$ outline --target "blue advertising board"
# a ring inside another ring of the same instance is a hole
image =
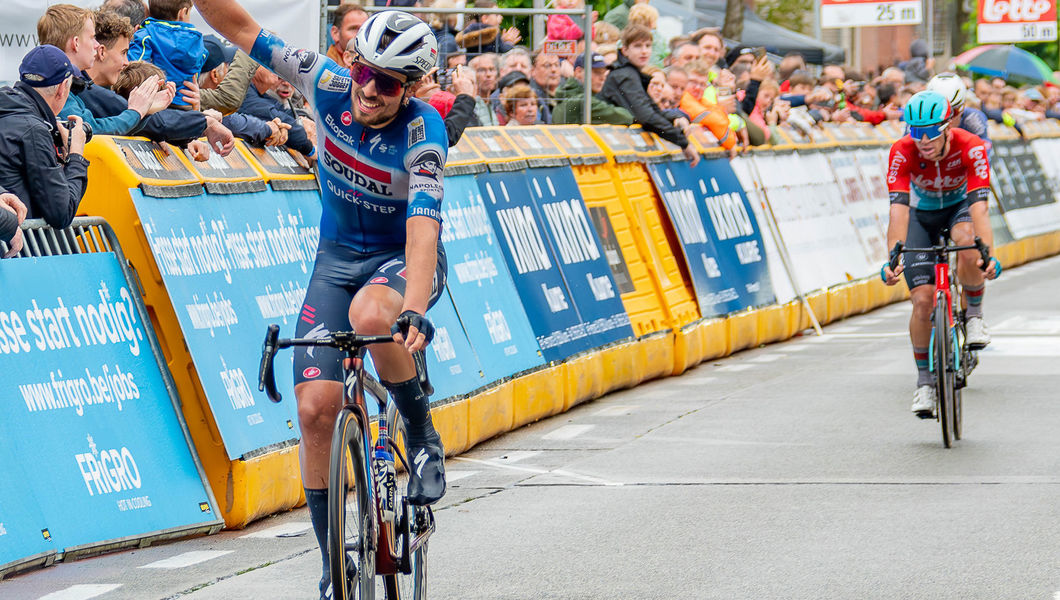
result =
[[[650,172],[681,245],[684,258],[693,283],[702,316],[718,316],[773,302],[774,297],[766,263],[760,231],[739,181],[725,159],[702,160],[694,170],[685,162],[658,163],[650,165]]]
[[[450,295],[444,292],[438,301],[427,313],[435,326],[435,335],[426,352],[428,371],[435,392],[431,399],[438,400],[468,393],[489,383],[466,335]]]
[[[312,191],[267,192],[166,199],[145,196],[137,190],[130,190],[147,240],[160,271],[229,457],[235,460],[257,449],[299,438],[295,402],[272,403],[257,389],[256,380],[260,356],[259,351],[268,324],[280,324],[282,337],[292,337],[315,258],[319,235],[320,195]],[[293,401],[293,373],[286,360],[278,359],[276,372],[278,390]]]
[[[501,249],[501,241],[495,233],[474,175],[445,177],[445,195],[442,207],[443,222],[442,241],[445,246],[449,266],[448,289],[457,313],[481,367],[486,384],[544,364],[538,344]]]
[[[0,275],[6,291],[0,300],[0,397],[10,398],[0,428],[8,460],[18,460],[26,480],[10,482],[24,495],[17,501],[37,507],[44,520],[30,513],[1,515],[5,529],[40,531],[45,527],[58,550],[125,538],[148,537],[152,532],[191,529],[219,521],[175,407],[166,388],[159,365],[149,345],[144,322],[114,254],[102,253],[4,261],[0,265]]]
[[[550,361],[561,360],[571,355],[591,348],[591,340],[585,323],[580,317],[543,231],[524,173],[520,172],[481,173],[477,178],[485,208],[498,238],[504,258],[545,360]]]
[[[6,566],[24,562],[31,558],[57,553],[56,543],[51,537],[48,523],[37,504],[24,468],[7,443],[0,444],[0,464],[3,470],[4,483],[0,488],[0,575]],[[33,463],[35,458],[25,462]]]
[[[622,302],[610,268],[570,167],[530,168],[526,174],[536,207],[539,221],[542,225],[551,248],[580,318],[585,323],[591,347],[599,347],[634,336],[629,317]]]

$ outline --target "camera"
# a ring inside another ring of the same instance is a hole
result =
[[[93,130],[91,126],[88,122],[82,121],[81,124],[85,132],[85,138],[86,145],[93,138]],[[76,126],[73,120],[69,119],[62,124],[68,131],[68,139],[74,128]]]

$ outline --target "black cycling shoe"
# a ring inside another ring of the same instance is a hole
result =
[[[446,489],[446,484],[444,466],[444,449],[440,436],[431,424],[429,433],[422,438],[414,439],[410,436],[406,444],[408,458],[411,472],[407,493],[409,504],[423,506],[436,502],[444,496]]]

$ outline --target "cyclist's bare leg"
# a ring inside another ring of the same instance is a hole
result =
[[[916,365],[918,370],[917,387],[933,384],[933,379],[929,370],[928,355],[932,325],[931,318],[934,300],[934,285],[922,285],[911,289],[910,298],[913,308],[909,324],[909,331]]]
[[[413,473],[409,483],[408,500],[414,504],[429,504],[441,498],[445,491],[444,464],[444,448],[431,420],[429,399],[422,391],[411,355],[406,348],[396,343],[373,345],[369,350],[382,383],[388,390],[404,420],[407,435],[406,444]],[[357,292],[350,306],[349,319],[355,330],[362,335],[386,335],[401,312],[403,298],[397,291],[384,285],[367,285]]]

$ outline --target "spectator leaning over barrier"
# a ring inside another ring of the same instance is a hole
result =
[[[507,118],[507,126],[524,126],[535,125],[537,118],[537,107],[538,103],[535,92],[530,86],[524,83],[518,83],[505,89],[501,96],[502,101],[505,107]]]
[[[172,104],[180,107],[188,107],[194,102],[185,95],[191,87],[197,90],[196,79],[206,58],[203,36],[189,21],[193,0],[150,0],[149,4],[151,17],[147,18],[134,36],[129,52],[129,60],[142,60],[153,63],[164,71],[168,81],[177,84],[177,95]]]
[[[474,113],[480,126],[497,126],[501,124],[498,119],[496,113],[488,102],[491,94],[496,90],[499,70],[498,55],[491,53],[484,53],[471,59],[468,66],[475,72],[476,88]]]
[[[328,49],[327,56],[342,66],[350,67],[346,55],[349,49],[349,44],[356,36],[362,25],[368,19],[368,14],[361,5],[351,2],[340,4],[332,16],[332,24],[330,28],[330,36],[333,43]]]
[[[0,187],[26,202],[28,218],[43,218],[51,227],[64,228],[70,225],[86,189],[88,162],[83,155],[87,136],[83,121],[77,116],[71,116],[68,122],[58,122],[56,115],[65,104],[74,78],[79,73],[61,49],[49,45],[34,47],[24,58],[19,68],[20,80],[12,87],[0,88]]]
[[[668,54],[668,46],[666,40],[658,29],[659,10],[648,4],[639,4],[632,7],[629,14],[629,24],[636,24],[644,26],[652,31],[652,52],[649,64],[655,65],[661,67],[665,58]]]
[[[100,10],[111,11],[128,18],[131,24],[134,29],[139,28],[142,23],[146,18],[147,10],[147,6],[140,0],[106,0],[102,5]]]
[[[251,78],[256,71],[257,65],[247,54],[223,43],[220,39],[212,35],[208,35],[203,37],[207,54],[207,58],[196,81],[198,85],[202,110],[214,110],[224,115],[236,112],[243,103]]]
[[[712,69],[705,61],[694,61],[687,65],[687,83],[679,103],[679,108],[688,116],[692,123],[702,126],[711,132],[719,144],[734,156],[736,148],[737,138],[735,131],[731,128],[727,108],[704,100],[704,92],[708,85],[708,79]],[[729,110],[735,110],[735,100],[734,96],[729,96]]]
[[[539,117],[541,123],[552,124],[552,109],[554,105],[554,95],[561,81],[560,57],[540,50],[534,56],[530,86],[534,91],[539,104]]]
[[[26,206],[13,194],[7,192],[0,186],[0,242],[7,243],[8,249],[1,258],[10,258],[16,255],[21,251],[23,244],[23,235],[20,225],[25,220],[28,210]]]
[[[86,71],[94,66],[99,45],[95,37],[94,15],[89,11],[69,4],[60,4],[49,7],[37,23],[38,38],[42,43],[58,47],[63,50],[74,67],[82,72],[73,81],[73,89],[59,115],[62,119],[74,114],[89,124],[96,134],[126,135],[147,115],[166,107],[161,103],[171,101],[171,95],[155,93],[156,86],[146,86],[135,95],[132,104],[126,106],[118,115],[98,117],[86,107],[80,96],[88,86],[91,80]],[[125,62],[120,54],[114,58],[120,62]]]
[[[675,103],[679,106],[688,82],[688,74],[686,69],[681,66],[672,66],[665,69],[667,76],[667,81],[674,91],[674,97]]]
[[[274,88],[279,81],[279,77],[264,67],[259,67],[255,73],[243,104],[239,111],[267,121],[277,118],[290,126],[287,146],[303,154],[307,159],[316,160],[315,135],[315,123],[310,119],[298,119],[283,109],[279,102],[266,96],[266,92]]]
[[[166,86],[164,73],[156,65],[142,61],[134,61],[126,65],[119,74],[113,86],[113,91],[126,98],[140,86],[150,82],[159,87]],[[204,161],[209,160],[211,152],[209,145],[201,140],[190,140],[186,145],[190,155],[195,161]]]
[[[642,26],[631,25],[623,31],[621,54],[616,62],[610,66],[611,70],[599,95],[600,99],[630,111],[636,122],[641,124],[646,130],[657,134],[680,147],[692,166],[698,164],[700,157],[694,147],[690,145],[683,129],[666,119],[661,110],[651,99],[647,92],[647,85],[651,78],[640,72],[650,61],[652,36],[651,31]]]
[[[584,124],[583,114],[584,100],[584,57],[580,55],[575,59],[574,76],[566,79],[557,91],[556,97],[559,102],[553,114],[553,122],[557,124]],[[592,94],[590,105],[591,115],[591,124],[631,125],[633,121],[632,115],[628,110],[603,101],[597,97],[608,75],[607,65],[602,56],[594,53],[592,57],[590,78]]]

